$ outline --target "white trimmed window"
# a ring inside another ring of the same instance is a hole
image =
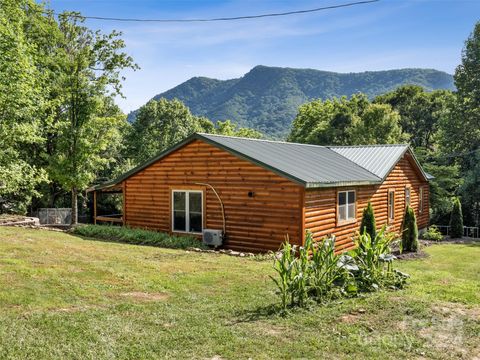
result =
[[[423,187],[420,187],[419,190],[419,213],[423,213],[424,203],[424,194]]]
[[[388,193],[388,217],[390,221],[393,221],[395,216],[395,192],[392,190],[391,189]]]
[[[177,232],[197,233],[201,233],[203,229],[203,192],[196,190],[172,190],[172,231]]]
[[[338,192],[338,222],[342,222],[354,220],[356,219],[356,207],[355,203],[356,199],[356,195],[354,190],[349,191],[342,191]]]
[[[410,187],[406,187],[405,190],[405,206],[409,206],[411,203],[411,191]]]

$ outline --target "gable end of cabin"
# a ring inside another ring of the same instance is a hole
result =
[[[277,250],[287,235],[293,244],[302,244],[303,235],[303,199],[304,187],[271,171],[202,140],[195,139],[172,152],[124,180],[123,184],[125,204],[124,211],[124,221],[127,226],[148,228],[173,234],[200,236],[203,229],[223,229],[223,217],[220,203],[212,188],[217,192],[224,206],[226,237],[224,243],[225,247],[236,250],[259,252],[257,251]]]
[[[336,249],[341,250],[348,250],[354,247],[354,236],[358,233],[362,217],[363,209],[371,202],[374,209],[377,228],[387,225],[389,230],[400,234],[402,222],[407,202],[414,209],[417,219],[418,229],[425,229],[429,223],[429,183],[410,150],[408,150],[397,162],[384,179],[381,184],[375,185],[344,187],[337,187],[306,190],[304,204],[305,212],[304,216],[305,230],[311,232],[315,241],[319,241],[327,236],[336,235]]]

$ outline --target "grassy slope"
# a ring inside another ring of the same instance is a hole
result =
[[[402,262],[399,267],[413,276],[410,288],[399,292],[382,292],[360,299],[351,299],[338,303],[315,307],[310,311],[299,311],[285,318],[267,314],[277,300],[270,279],[271,263],[225,256],[85,240],[62,233],[0,227],[0,358],[133,358],[210,358],[217,355],[223,358],[350,358],[408,358],[417,357],[440,358],[471,357],[480,355],[480,296],[479,245],[439,245],[428,248],[431,257],[424,260]]]

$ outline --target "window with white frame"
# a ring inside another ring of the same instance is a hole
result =
[[[411,203],[411,191],[410,187],[406,187],[405,190],[405,206],[409,206]]]
[[[394,220],[395,214],[395,192],[392,190],[391,189],[388,193],[388,217],[390,221]]]
[[[203,192],[198,190],[172,190],[172,231],[194,233],[201,233],[203,229]]]
[[[341,222],[353,220],[356,218],[355,191],[351,190],[352,191],[338,191],[338,222]]]
[[[424,202],[424,194],[423,187],[420,187],[419,190],[419,213],[421,213],[423,212]]]

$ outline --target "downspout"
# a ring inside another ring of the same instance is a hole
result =
[[[224,205],[219,195],[213,186],[207,183],[195,183],[195,185],[207,186],[208,187],[213,191],[217,198],[220,204],[221,208],[223,224],[223,230],[222,228],[223,236],[225,236],[226,232],[226,221],[225,216]]]

